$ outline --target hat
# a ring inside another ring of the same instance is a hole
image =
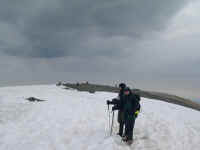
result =
[[[127,88],[124,88],[124,92],[129,91],[130,92],[131,91],[129,87],[125,87]]]
[[[124,83],[120,83],[119,86],[120,88],[124,89],[126,86],[126,84]]]

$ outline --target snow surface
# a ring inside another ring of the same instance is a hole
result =
[[[67,90],[51,85],[42,85],[40,86],[24,86],[0,88],[0,150],[127,150],[133,149],[134,150],[200,150],[200,112],[184,107],[163,102],[143,98],[141,102],[142,106],[142,111],[136,121],[134,132],[134,142],[132,146],[127,146],[121,142],[120,138],[116,134],[118,129],[118,125],[115,119],[114,132],[113,136],[109,136],[108,119],[106,100],[116,97],[118,95],[113,93],[99,92],[92,94],[85,92],[79,92],[75,90]],[[24,99],[32,96],[48,100],[44,102],[29,102]]]

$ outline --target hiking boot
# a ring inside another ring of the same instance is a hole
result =
[[[128,139],[127,136],[122,136],[122,141],[127,142]]]
[[[133,140],[127,140],[127,144],[130,145],[133,143]]]

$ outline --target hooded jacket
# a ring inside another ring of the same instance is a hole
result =
[[[138,108],[139,104],[139,102],[135,95],[130,91],[129,95],[125,95],[123,98],[123,104],[124,102],[123,107],[123,109],[125,117],[126,118],[128,116],[134,116],[134,115]]]

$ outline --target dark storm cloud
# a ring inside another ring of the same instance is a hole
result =
[[[0,4],[0,72],[1,76],[0,81],[0,85],[12,85],[28,83],[51,83],[60,80],[75,81],[86,80],[99,83],[112,84],[123,81],[138,88],[143,88],[148,90],[163,91],[174,93],[179,95],[199,97],[199,80],[200,72],[198,68],[200,64],[199,39],[199,10],[195,2],[189,6],[193,0],[88,0],[20,0],[14,1],[2,0]],[[187,9],[181,9],[186,6]]]
[[[55,1],[51,0],[37,0],[33,1],[23,0],[14,2],[8,1],[1,2],[0,12],[0,32],[4,31],[4,35],[0,35],[1,46],[1,50],[8,55],[28,57],[42,57],[47,58],[65,56],[97,56],[95,55],[105,56],[122,55],[124,48],[129,48],[131,44],[152,33],[160,31],[167,25],[169,20],[178,10],[184,6],[187,0],[170,0],[166,1],[154,0],[103,0],[99,1],[95,0],[77,0],[73,1],[63,0],[59,0]],[[124,37],[131,39],[131,42],[125,42]],[[6,23],[8,27],[4,27]]]

